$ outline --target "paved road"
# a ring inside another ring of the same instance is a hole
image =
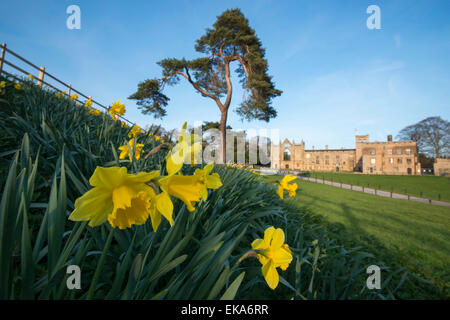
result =
[[[320,183],[351,190],[363,192],[370,194],[398,199],[401,199],[426,203],[437,205],[450,207],[450,202],[439,201],[422,198],[411,196],[395,193],[388,192],[365,187],[348,185],[349,184],[343,184],[336,182],[308,177],[298,176],[299,179],[314,182]]]

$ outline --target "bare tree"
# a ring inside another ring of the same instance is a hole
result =
[[[438,116],[434,117],[429,117],[415,124],[408,126],[401,130],[397,136],[397,139],[416,141],[420,153],[437,158],[440,157],[449,157],[450,153],[450,123]]]

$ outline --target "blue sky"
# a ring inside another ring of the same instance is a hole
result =
[[[388,134],[396,135],[402,128],[430,116],[440,116],[449,121],[450,109],[450,21],[448,17],[450,0],[382,1],[378,0],[338,1],[271,1],[267,0],[245,1],[176,1],[1,1],[0,6],[0,42],[6,42],[8,47],[88,95],[105,104],[110,104],[120,98],[127,106],[126,118],[143,126],[153,123],[161,124],[168,129],[180,127],[183,122],[193,123],[200,120],[219,121],[219,111],[213,100],[201,97],[185,81],[164,91],[171,98],[166,116],[162,121],[141,114],[134,101],[125,99],[136,90],[137,83],[143,80],[160,76],[160,68],[155,62],[167,57],[196,58],[194,43],[225,9],[240,8],[262,41],[269,64],[269,72],[278,88],[284,93],[273,102],[279,116],[268,123],[258,121],[242,122],[232,110],[229,115],[229,124],[234,128],[279,129],[281,138],[305,140],[307,147],[354,148],[354,134],[370,134],[372,141],[385,139]],[[81,7],[81,30],[66,29],[66,9],[71,3]],[[381,8],[381,30],[369,30],[366,26],[367,15],[366,8],[373,3]],[[242,94],[235,74],[232,109],[239,105]]]

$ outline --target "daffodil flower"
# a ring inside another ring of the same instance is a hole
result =
[[[124,159],[128,156],[131,162],[132,160],[131,153],[133,149],[134,143],[134,138],[133,138],[129,140],[128,144],[118,147],[121,152],[119,156],[120,159]],[[142,144],[136,143],[135,149],[135,153],[134,158],[137,160],[141,159],[140,158],[141,151],[144,144]]]
[[[125,105],[120,103],[121,100],[120,99],[114,103],[110,108],[108,111],[113,119],[116,121],[118,120],[118,115],[122,115],[121,116],[125,113]]]
[[[183,201],[190,212],[195,210],[194,203],[200,201],[203,195],[203,189],[204,187],[197,177],[193,176],[186,176],[180,174],[174,175],[167,176],[157,181],[158,185],[160,186],[162,191],[167,194],[175,197]]]
[[[75,92],[71,97],[72,100],[77,100],[78,98],[78,96]]]
[[[193,135],[186,135],[187,122],[185,122],[181,129],[181,134],[177,144],[169,153],[166,159],[166,168],[169,175],[157,181],[157,182],[163,192],[167,194],[167,199],[170,200],[169,194],[183,201],[190,212],[195,210],[194,204],[202,199],[207,200],[207,189],[217,189],[222,185],[219,174],[216,173],[210,174],[214,164],[209,164],[202,169],[196,169],[193,175],[186,176],[179,174],[184,162],[189,160],[191,164],[195,164],[195,158],[196,152],[201,151],[201,142],[194,142],[200,138]]]
[[[32,80],[34,80],[34,76],[32,74],[28,74],[28,77]]]
[[[279,228],[276,229],[272,226],[265,230],[264,235],[264,239],[257,239],[252,242],[252,247],[257,253],[258,259],[262,265],[262,273],[269,287],[273,290],[278,286],[279,280],[279,276],[276,268],[280,267],[282,270],[286,270],[293,259],[291,251],[288,245],[284,243],[285,237],[283,230]]]
[[[0,84],[0,89],[2,89],[6,87],[6,82],[5,81],[1,81]]]
[[[199,182],[201,182],[203,187],[201,191],[202,196],[203,200],[207,201],[207,189],[214,189],[214,190],[222,186],[222,181],[221,183],[220,177],[218,173],[214,173],[210,174],[210,173],[213,168],[214,164],[211,163],[207,165],[202,169],[197,168],[194,173],[194,176],[197,177]]]
[[[128,174],[126,167],[111,167],[109,168],[97,167],[89,181],[93,188],[80,197],[75,202],[75,208],[68,218],[73,221],[89,221],[89,226],[94,227],[102,224],[107,221],[114,227],[121,229],[129,228],[133,225],[141,225],[150,217],[151,211],[151,203],[156,195],[154,190],[145,183],[159,176],[159,171],[145,172],[141,172],[137,174]]]
[[[142,130],[138,125],[134,125],[131,130],[128,134],[128,137],[133,137],[133,138],[140,134]]]
[[[20,84],[19,83],[15,83],[14,86],[15,89],[17,90],[21,90],[22,88]]]
[[[298,187],[297,183],[288,184],[292,181],[298,178],[289,174],[285,176],[284,176],[282,180],[279,183],[277,193],[280,197],[282,200],[283,198],[284,189],[288,191],[290,197],[292,197],[296,195],[296,191]]]
[[[92,101],[90,97],[85,103],[85,105],[84,106],[88,108],[90,108],[92,104]]]
[[[219,174],[217,173],[210,174],[214,164],[208,164],[202,169],[196,169],[193,175],[187,176],[179,174],[175,174],[167,176],[157,181],[158,184],[164,192],[183,201],[190,212],[195,211],[195,202],[199,202],[201,199],[206,200],[208,195],[207,189],[216,189],[222,186]]]
[[[89,114],[95,115],[97,116],[101,115],[101,111],[97,109],[92,108],[89,112]]]
[[[193,134],[186,135],[187,123],[186,121],[182,126],[180,136],[178,142],[172,150],[168,154],[166,160],[166,167],[169,175],[174,174],[181,170],[184,163],[189,163],[192,165],[197,164],[197,159],[202,150],[201,145],[201,137]]]

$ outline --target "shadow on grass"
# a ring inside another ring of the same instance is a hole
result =
[[[397,299],[448,299],[448,284],[445,279],[441,281],[437,276],[430,279],[429,275],[432,271],[422,264],[408,259],[407,255],[400,253],[401,251],[396,245],[392,244],[392,248],[387,248],[377,237],[360,232],[361,229],[359,220],[352,213],[352,209],[347,205],[343,203],[339,204],[352,226],[351,228],[347,227],[342,223],[331,222],[322,216],[314,213],[314,209],[309,205],[302,205],[295,203],[298,210],[302,212],[308,212],[314,214],[329,234],[330,239],[337,239],[339,243],[348,248],[362,246],[363,250],[374,255],[378,260],[383,262],[394,271],[406,267],[409,274],[406,281],[396,294]],[[400,282],[401,273],[393,277],[396,282]],[[319,200],[317,197],[313,200]]]

